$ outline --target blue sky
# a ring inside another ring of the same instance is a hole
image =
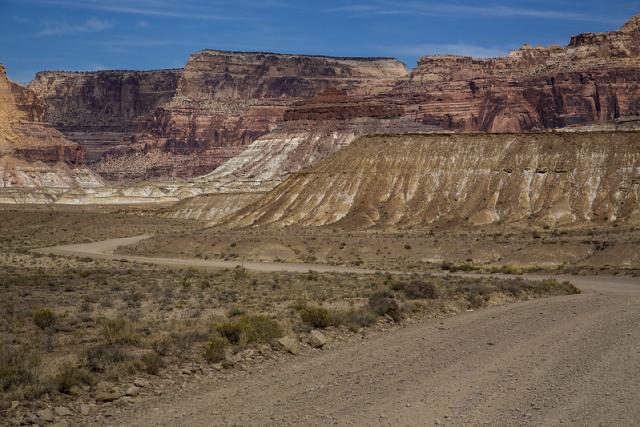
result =
[[[393,56],[403,61],[412,69],[419,56],[436,53],[453,53],[482,57],[502,55],[526,42],[533,44],[566,44],[572,34],[589,31],[609,31],[618,28],[632,15],[640,12],[640,1],[612,0],[500,0],[490,1],[468,0],[402,0],[321,1],[259,0],[0,0],[0,63],[6,64],[10,78],[26,83],[40,70],[149,69],[183,67],[190,53],[205,48],[232,50],[252,50],[344,56]]]

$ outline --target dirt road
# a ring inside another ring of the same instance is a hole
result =
[[[125,259],[129,261],[153,264],[170,267],[181,268],[195,268],[210,269],[233,268],[241,266],[249,270],[266,272],[281,271],[304,272],[311,270],[319,272],[366,273],[374,273],[374,270],[319,264],[283,263],[240,261],[210,260],[175,258],[163,258],[121,255],[113,253],[118,247],[136,244],[150,236],[143,235],[133,237],[114,239],[83,244],[76,244],[37,249],[33,252],[44,254],[89,257],[100,259]]]
[[[182,391],[142,402],[108,419],[110,425],[386,425],[530,425],[631,426],[640,424],[640,280],[600,277],[572,277],[573,282],[584,290],[582,295],[540,299],[467,313],[439,321],[428,321],[340,345],[329,351],[317,351],[289,359],[274,368],[225,380],[214,388],[193,384]],[[103,250],[110,244],[98,244],[97,248]]]

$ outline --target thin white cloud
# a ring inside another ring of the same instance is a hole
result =
[[[231,15],[224,12],[226,7],[236,3],[230,0],[208,1],[184,0],[180,1],[160,0],[70,0],[22,0],[37,4],[43,4],[78,9],[134,15],[204,20],[233,20],[244,19],[239,15]],[[287,3],[277,0],[257,0],[246,3],[245,7],[263,8],[268,7],[288,7]]]
[[[111,28],[115,25],[109,21],[99,19],[94,17],[78,24],[71,24],[61,21],[46,21],[44,24],[44,28],[35,35],[39,36],[51,36],[100,32]]]
[[[586,13],[508,6],[497,4],[491,4],[480,6],[466,4],[436,3],[417,1],[410,1],[400,2],[371,0],[373,1],[324,9],[328,13],[349,13],[367,15],[402,15],[425,16],[473,16],[496,17],[527,17],[575,21],[583,21],[619,24],[620,20],[608,16],[587,14]]]
[[[150,26],[150,24],[148,21],[144,20],[141,20],[137,22],[136,25],[137,28],[146,28]]]

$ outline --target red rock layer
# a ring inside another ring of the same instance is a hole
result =
[[[0,156],[6,156],[31,162],[42,162],[51,163],[64,162],[76,164],[81,164],[84,160],[84,150],[66,139],[59,131],[41,121],[44,117],[44,107],[40,100],[32,90],[8,80],[4,67],[0,64]]]
[[[640,116],[640,21],[635,17],[619,31],[608,33],[588,33],[573,37],[567,47],[534,48],[527,45],[504,58],[478,60],[467,57],[445,56],[428,56],[421,59],[409,81],[402,82],[387,96],[406,105],[407,115],[420,122],[449,129],[467,131],[512,132],[561,127],[586,123],[604,123],[626,116]]]
[[[205,50],[192,55],[186,66],[173,99],[137,121],[137,130],[129,146],[110,150],[96,169],[105,176],[117,176],[124,180],[167,176],[188,177],[211,171],[228,159],[228,153],[238,153],[251,142],[275,129],[283,120],[288,107],[331,89],[357,96],[382,93],[390,90],[398,80],[408,77],[406,69],[399,61],[382,58],[343,58],[265,53],[246,53]],[[385,106],[373,107],[345,104],[340,107],[344,118],[366,116],[384,117],[398,115],[399,111],[389,112]],[[199,167],[185,168],[181,159],[172,171],[169,162],[163,162],[164,167],[159,170],[153,162],[162,157],[157,151],[183,157],[188,155],[197,160]],[[118,169],[118,165],[128,163],[122,156],[143,155],[137,161],[138,167],[146,171],[141,177],[138,169],[135,177],[127,171]]]
[[[634,17],[619,31],[607,33],[587,33],[573,37],[567,47],[553,46],[545,48],[525,46],[503,58],[483,59],[448,55],[426,56],[422,58],[408,80],[400,80],[392,90],[374,95],[351,94],[347,97],[336,96],[320,97],[290,107],[285,114],[285,120],[324,120],[360,117],[390,117],[401,115],[422,124],[460,131],[517,132],[555,128],[591,123],[602,124],[630,116],[640,116],[640,17]]]

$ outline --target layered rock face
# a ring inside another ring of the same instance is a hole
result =
[[[43,117],[44,108],[32,91],[8,80],[4,67],[0,66],[0,202],[19,203],[47,203],[54,199],[47,194],[60,194],[71,189],[80,189],[97,188],[105,184],[94,173],[82,165],[84,157],[84,149],[69,141],[58,131],[47,124],[40,122]]]
[[[448,129],[466,131],[513,132],[554,128],[586,123],[605,123],[623,117],[640,115],[640,21],[636,16],[619,31],[608,33],[587,33],[573,37],[567,47],[554,46],[546,48],[525,46],[504,58],[482,60],[455,56],[427,56],[422,58],[408,81],[399,83],[397,87],[383,98],[406,106],[406,114],[414,120]]]
[[[287,226],[291,225],[318,226],[333,224],[349,229],[422,227],[431,226],[506,224],[570,225],[610,223],[616,221],[640,222],[640,133],[634,132],[600,133],[562,133],[530,134],[469,134],[386,136],[363,137],[332,157],[305,171],[292,175],[263,198],[241,210],[224,223],[229,226],[240,227],[262,225]]]
[[[385,120],[368,118],[359,118],[349,120],[295,121],[283,123],[279,128],[260,138],[251,144],[241,153],[212,172],[194,180],[187,187],[205,194],[178,204],[170,210],[169,217],[195,219],[213,224],[218,223],[228,215],[257,200],[258,196],[267,192],[279,185],[289,176],[333,155],[363,135],[386,134],[397,134],[434,131],[431,129],[408,120],[396,119]]]
[[[140,179],[140,175],[129,175],[132,163],[146,178],[167,176],[190,177],[207,173],[238,154],[252,142],[273,130],[283,121],[285,112],[289,106],[314,97],[331,89],[353,95],[372,95],[390,90],[399,79],[407,78],[408,74],[403,64],[396,60],[380,58],[342,58],[264,53],[246,53],[205,50],[191,56],[180,79],[175,97],[140,120],[137,132],[129,146],[111,152],[97,168],[100,173],[112,179]]]
[[[127,143],[136,127],[136,119],[172,99],[175,94],[182,70],[130,71],[61,72],[55,71],[38,72],[29,87],[44,102],[43,116],[46,121],[60,130],[69,138],[79,143],[88,150],[88,161],[98,160],[104,152],[116,145]]]

